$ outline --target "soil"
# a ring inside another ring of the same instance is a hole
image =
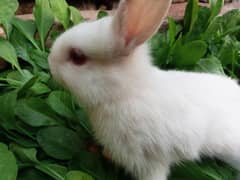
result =
[[[110,10],[116,7],[119,1],[120,0],[67,0],[67,1],[69,4],[74,6],[81,10],[90,10],[101,9]],[[32,9],[34,5],[34,0],[19,0],[19,4],[20,4],[19,8],[17,11],[17,13],[18,15],[23,14],[30,14],[32,13]],[[186,2],[186,0],[173,0],[173,3],[178,3],[178,4]],[[200,2],[205,3],[206,3],[210,0],[200,0]],[[235,0],[225,0],[225,3],[228,3],[233,1]]]
[[[106,0],[67,0],[68,4],[72,5],[76,7],[81,10],[85,9],[99,9],[99,8],[108,10],[112,9],[117,6],[118,0],[110,0],[112,1]],[[32,13],[32,9],[34,5],[34,0],[19,0],[19,4],[20,4],[18,11],[17,9],[17,14],[28,14]]]

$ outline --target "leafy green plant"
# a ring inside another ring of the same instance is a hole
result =
[[[63,89],[55,83],[50,74],[47,59],[50,50],[49,46],[61,32],[53,22],[56,18],[64,30],[85,20],[76,8],[68,5],[65,0],[36,0],[33,12],[35,20],[23,20],[13,15],[18,7],[18,0],[1,0],[0,5],[0,24],[4,29],[6,37],[0,38],[0,57],[9,64],[7,69],[0,71],[0,143],[0,180],[89,180],[108,180],[133,179],[120,168],[116,167],[102,156],[100,147],[94,144],[91,127],[88,122],[88,118],[83,109],[77,105],[70,93]],[[237,77],[239,70],[240,50],[240,10],[234,10],[222,16],[216,17],[223,4],[223,0],[212,0],[210,8],[199,7],[196,0],[189,0],[183,23],[177,23],[169,17],[169,29],[165,32],[156,34],[150,41],[155,64],[164,69],[182,69],[223,74],[227,74],[233,77]],[[204,160],[200,163],[186,162],[173,168],[170,180],[191,180],[195,179],[208,180],[235,180],[236,171],[223,163],[216,160]],[[105,11],[100,11],[97,18],[101,18],[107,15]]]
[[[237,78],[238,74],[240,58],[239,52],[240,46],[239,31],[240,33],[240,10],[236,9],[229,12],[222,16],[217,16],[223,5],[223,0],[210,0],[210,8],[198,6],[198,0],[189,0],[185,13],[183,23],[177,24],[170,18],[169,21],[169,28],[167,32],[157,34],[152,38],[150,42],[152,46],[152,52],[155,64],[164,69],[181,69],[194,71],[209,72],[221,74],[226,74],[232,76],[233,78]]]

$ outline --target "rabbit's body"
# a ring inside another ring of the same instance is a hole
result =
[[[114,69],[108,71],[108,77],[104,86],[105,91],[100,97],[107,97],[95,105],[88,107],[88,113],[92,122],[96,137],[112,155],[113,160],[122,165],[141,179],[146,176],[150,180],[149,173],[153,170],[165,166],[166,174],[168,169],[169,164],[183,160],[196,160],[202,155],[212,156],[224,159],[232,155],[234,160],[240,150],[240,120],[238,107],[240,107],[240,88],[235,81],[228,78],[216,75],[173,71],[162,71],[150,65],[147,68],[146,63],[141,71],[133,73],[133,69],[131,67],[131,73],[124,72],[125,69],[118,65],[119,69]],[[140,74],[145,71],[144,76]],[[127,77],[128,81],[124,81]],[[157,180],[154,176],[153,180]]]
[[[239,115],[240,99],[240,88],[235,81],[223,76],[200,73],[195,73],[175,71],[162,71],[152,65],[149,49],[144,43],[158,28],[168,9],[171,2],[167,0],[122,0],[115,16],[104,18],[98,21],[79,24],[66,32],[57,39],[53,46],[48,60],[53,77],[70,90],[87,110],[97,139],[110,153],[114,161],[120,164],[140,180],[166,180],[170,164],[185,160],[192,160],[199,159],[200,155],[204,155],[221,158],[240,170],[240,119]]]

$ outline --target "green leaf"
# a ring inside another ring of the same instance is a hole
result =
[[[24,95],[27,91],[28,90],[36,83],[37,79],[37,78],[38,77],[34,76],[31,78],[22,85],[18,90],[18,97],[20,97]]]
[[[64,178],[67,172],[67,168],[63,166],[56,164],[41,163],[37,165],[36,164],[35,168],[48,175],[56,180],[64,180]]]
[[[0,24],[2,24],[4,22],[8,21],[14,14],[18,7],[18,1],[16,0],[1,0],[0,3]]]
[[[184,33],[186,34],[187,32],[191,32],[192,30],[196,20],[197,20],[199,8],[198,5],[198,0],[188,0],[187,6],[185,11],[184,22]]]
[[[186,42],[196,40],[205,40],[202,37],[204,33],[208,27],[209,25],[208,21],[211,13],[209,8],[200,6],[198,8],[198,15],[196,20],[193,26],[191,31],[186,34],[183,35],[183,39],[185,43]],[[209,34],[209,36],[212,36],[214,34]]]
[[[20,145],[26,147],[32,148],[33,147],[38,147],[37,143],[31,139],[27,138],[26,137],[26,136],[19,135],[19,134],[12,131],[7,130],[9,131],[4,130],[4,134],[7,139],[11,141],[15,142]]]
[[[15,49],[18,57],[32,65],[33,67],[37,67],[36,66],[29,56],[28,50],[34,48],[34,46],[26,39],[24,35],[23,35],[15,28],[13,28],[13,29],[10,36],[9,41],[11,42]]]
[[[186,162],[182,163],[179,165],[174,167],[171,171],[171,175],[170,179],[173,180],[236,180],[236,176],[237,174],[234,170],[230,168],[225,164],[219,161],[218,161],[211,159],[202,159],[201,162]]]
[[[65,179],[66,180],[94,180],[93,177],[92,177],[89,175],[83,172],[79,171],[71,171],[67,173]]]
[[[31,168],[26,168],[20,172],[18,176],[18,179],[16,180],[53,180],[52,178],[42,173],[38,170]]]
[[[218,52],[218,57],[222,63],[222,64],[226,66],[227,65],[231,65],[236,63],[237,61],[237,54],[236,56],[238,49],[239,51],[239,47],[235,47],[234,44],[230,38],[229,36],[228,38],[224,38],[225,42],[223,42],[223,44],[221,48]]]
[[[174,43],[176,34],[176,25],[173,18],[171,17],[169,17],[168,20],[169,27],[168,32],[168,41],[171,46],[173,43]]]
[[[208,34],[212,34],[215,35],[216,38],[223,38],[229,35],[235,35],[236,37],[236,33],[239,32],[240,22],[240,11],[239,9],[235,9],[224,14],[223,16],[219,16],[213,19],[206,32],[205,33],[206,39],[210,39],[208,38]]]
[[[17,106],[15,110],[16,115],[23,121],[27,124],[34,127],[47,126],[49,126],[59,124],[58,121],[58,119],[55,114],[50,107],[46,104],[44,100],[39,98],[30,98],[28,99],[23,99],[18,101]]]
[[[237,31],[238,33],[240,29],[240,24],[239,26],[240,20],[240,10],[236,9],[231,11],[230,11],[223,15],[224,16],[219,16],[213,19],[208,28],[204,33],[204,38],[207,40],[211,40],[210,37],[214,37],[211,39],[219,39],[219,40],[229,35],[236,35]]]
[[[11,23],[9,22],[12,20],[6,20],[8,21],[3,21],[2,24],[4,30],[7,36],[8,41],[9,39],[13,28]]]
[[[69,164],[70,168],[73,169],[78,169],[83,171],[89,174],[96,179],[103,179],[103,180],[107,179],[109,178],[107,177],[112,175],[110,174],[114,172],[112,168],[110,172],[108,172],[105,168],[104,164],[101,158],[98,154],[94,154],[86,151],[80,151],[79,153],[75,154],[75,155],[71,160]],[[108,167],[109,169],[110,171],[110,167]]]
[[[36,27],[34,21],[30,20],[24,20],[14,17],[12,20],[12,22],[14,26],[15,28],[16,26],[16,29],[20,32],[32,43],[35,48],[40,49],[34,38],[34,35],[36,31]]]
[[[16,91],[12,91],[10,92],[9,92],[0,96],[0,102],[1,106],[0,111],[1,116],[0,119],[2,120],[1,125],[5,127],[3,128],[9,129],[13,129],[14,127],[14,120],[15,122],[14,115],[14,111],[16,104],[17,97],[17,93]]]
[[[199,40],[195,40],[187,43],[183,45],[179,42],[178,43],[174,48],[172,54],[173,52],[173,61],[177,67],[181,68],[186,67],[192,66],[196,64],[204,55],[206,52],[207,48],[207,44],[203,41]]]
[[[50,156],[57,159],[64,160],[68,160],[72,158],[73,154],[74,154],[80,150],[82,144],[81,141],[76,133],[76,132],[64,127],[56,126],[58,127],[48,127],[40,130],[37,135],[37,140],[40,145],[45,152]]]
[[[20,120],[16,120],[15,125],[15,131],[24,136],[27,138],[28,138],[35,141],[36,140],[35,136],[37,132],[37,128],[32,128],[34,127],[29,126]]]
[[[152,55],[154,58],[154,64],[159,67],[162,68],[168,64],[168,60],[170,53],[169,54],[171,47],[169,43],[169,36],[166,35],[168,34],[161,33],[157,33],[152,37],[150,42],[152,50]]]
[[[42,69],[49,70],[48,59],[48,53],[45,52],[37,49],[30,49],[28,52],[30,57],[32,61]]]
[[[210,0],[210,5],[211,15],[209,19],[209,23],[220,13],[222,8],[224,4],[224,0]]]
[[[68,118],[72,118],[76,116],[75,115],[73,111],[73,106],[72,97],[69,93],[62,91],[52,91],[48,97],[47,101],[48,103],[54,111],[63,116]]]
[[[4,39],[0,38],[0,57],[2,58],[18,69],[19,72],[21,72],[21,69],[19,65],[16,52],[14,48],[11,43]]]
[[[50,92],[51,92],[51,90],[46,84],[39,82],[35,83],[31,88],[31,92],[32,91],[34,95],[41,95],[46,94]]]
[[[18,168],[17,166],[15,157],[12,152],[9,151],[7,146],[5,144],[1,143],[0,144],[0,175],[1,180],[16,180],[17,176]]]
[[[70,23],[70,10],[69,10],[67,2],[64,0],[49,0],[50,6],[52,10],[53,13],[60,22],[64,27],[66,30],[69,27]]]
[[[104,17],[108,16],[108,12],[101,10],[98,12],[97,19],[100,19]]]
[[[215,57],[213,56],[211,57],[202,59],[198,62],[196,68],[195,66],[195,71],[210,73],[218,74],[223,75],[225,75],[221,62]]]
[[[82,15],[80,14],[79,10],[72,6],[69,6],[69,7],[71,14],[71,18],[74,25],[76,25],[84,21],[84,19]]]
[[[23,84],[33,77],[32,73],[27,70],[23,69],[25,70],[22,70],[22,73],[20,73],[17,71],[10,71],[12,72],[8,73],[7,78],[8,79],[6,79],[8,83],[12,86],[15,86],[19,88],[23,86]]]
[[[218,172],[214,169],[210,167],[206,167],[208,168],[202,168],[201,171],[207,176],[215,180],[222,180],[221,175],[217,173]]]
[[[21,145],[13,144],[14,143],[10,144],[10,148],[11,150],[21,162],[28,163],[37,163],[38,165],[39,161],[37,159],[36,154],[37,156],[37,150],[34,148],[26,148],[19,146]]]
[[[202,174],[201,168],[197,163],[189,162],[182,164],[175,169],[173,169],[173,175],[171,176],[184,180],[214,180],[208,177],[203,173]]]
[[[45,40],[47,35],[51,28],[54,23],[54,17],[49,5],[49,1],[47,0],[36,0],[33,12],[34,13],[35,21],[40,38],[41,46],[43,51],[45,51]]]
[[[48,83],[51,77],[49,73],[50,72],[41,71],[36,74],[39,76],[39,80],[44,83]]]
[[[90,134],[88,135],[92,135],[93,133],[92,127],[90,123],[87,115],[85,111],[81,108],[80,108],[76,110],[75,111],[77,115],[77,120],[78,118],[79,122],[84,129]]]

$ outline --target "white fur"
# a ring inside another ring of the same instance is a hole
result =
[[[199,159],[200,155],[204,155],[217,157],[240,169],[240,88],[235,81],[229,78],[217,75],[176,71],[162,71],[152,65],[147,44],[141,45],[132,50],[130,54],[119,55],[116,44],[117,38],[111,27],[113,19],[109,17],[95,22],[84,23],[72,28],[59,37],[53,47],[49,59],[50,68],[54,78],[71,90],[78,99],[85,107],[90,116],[97,140],[110,152],[113,160],[123,166],[140,180],[166,180],[171,164],[184,160],[194,160]],[[82,66],[77,66],[69,62],[67,55],[69,47],[77,47],[87,54],[90,59],[88,63]]]

